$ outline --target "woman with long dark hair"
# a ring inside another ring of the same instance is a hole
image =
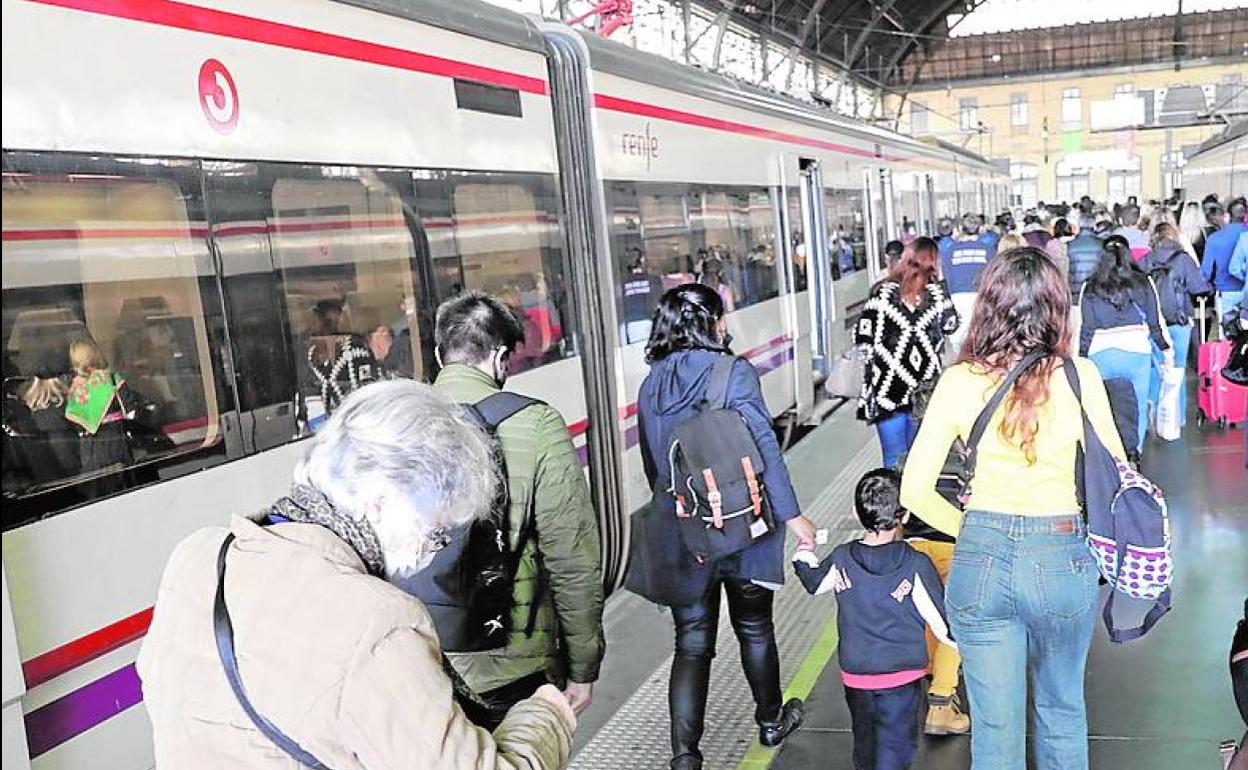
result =
[[[741,648],[741,662],[756,704],[755,716],[763,745],[776,746],[802,722],[803,708],[800,699],[782,703],[778,655],[772,618],[774,589],[784,582],[784,529],[777,529],[756,539],[747,549],[709,565],[699,564],[674,534],[660,542],[640,542],[650,574],[667,583],[661,592],[641,592],[648,597],[671,606],[677,640],[669,686],[673,770],[697,770],[702,767],[701,738],[722,595],[726,594],[730,618]],[[667,291],[658,303],[646,352],[650,370],[638,394],[638,419],[644,468],[653,494],[652,509],[674,523],[677,512],[672,495],[668,452],[674,428],[699,413],[715,364],[731,354],[723,302],[715,290],[700,284],[686,284]],[[782,523],[805,545],[814,547],[815,527],[800,510],[761,390],[759,375],[747,361],[738,358],[732,366],[726,389],[727,407],[741,414],[763,459],[762,487],[775,520]]]
[[[913,440],[919,425],[912,412],[915,396],[924,385],[935,381],[942,368],[941,353],[945,338],[956,330],[959,322],[957,312],[944,285],[938,278],[939,251],[935,241],[922,236],[891,268],[886,278],[873,288],[856,327],[855,344],[869,349],[858,411],[859,418],[875,424],[881,445],[884,466],[896,469]]]
[[[1075,486],[1076,448],[1082,438],[1081,406],[1063,372],[1062,361],[1069,357],[1070,294],[1063,276],[1044,251],[1029,247],[1003,252],[985,269],[967,340],[958,359],[941,377],[906,465],[900,502],[929,524],[958,538],[945,597],[950,624],[961,655],[975,726],[972,735],[972,770],[1023,770],[1025,765],[1028,672],[1033,685],[1035,759],[1038,770],[1085,770],[1089,766],[1083,681],[1095,614],[1098,572],[1087,544]],[[982,436],[965,514],[939,494],[934,487],[954,440],[968,438],[972,427],[1006,376],[1022,365],[1022,371]],[[1093,363],[1074,358],[1085,408],[1099,437],[1116,457],[1124,457],[1101,376]]]
[[[1079,343],[1079,355],[1093,360],[1104,379],[1122,378],[1131,382],[1136,401],[1137,413],[1136,447],[1128,447],[1137,455],[1142,452],[1148,425],[1148,399],[1154,347],[1162,352],[1164,367],[1174,366],[1173,351],[1161,324],[1158,294],[1148,276],[1134,257],[1126,239],[1113,235],[1104,244],[1100,261],[1091,277],[1082,288],[1080,306],[1082,319]]]

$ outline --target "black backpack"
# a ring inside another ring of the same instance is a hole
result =
[[[675,499],[677,521],[684,544],[699,564],[710,564],[743,550],[775,529],[774,519],[765,495],[762,480],[765,464],[751,433],[741,414],[727,406],[727,387],[736,356],[722,356],[712,367],[706,391],[695,415],[676,426],[669,444],[667,457],[672,484],[668,491]]]
[[[1168,325],[1185,325],[1191,321],[1190,308],[1186,281],[1179,270],[1173,265],[1173,260],[1179,256],[1182,252],[1173,252],[1168,261],[1155,263],[1148,272],[1156,287],[1164,322]]]
[[[491,438],[493,459],[501,482],[489,515],[448,531],[445,546],[438,551],[429,566],[414,575],[396,580],[398,586],[424,603],[434,623],[442,648],[448,652],[473,652],[504,647],[511,629],[514,581],[520,558],[536,527],[532,511],[527,511],[515,548],[510,550],[508,473],[497,435],[498,427],[515,414],[541,401],[509,392],[497,392],[472,405],[463,405],[465,416],[485,430]],[[538,604],[535,596],[525,630],[526,635],[532,635]]]

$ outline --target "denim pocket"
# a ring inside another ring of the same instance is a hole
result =
[[[969,552],[959,549],[954,552],[945,593],[946,607],[952,613],[971,614],[983,607],[985,600],[989,575],[992,568],[993,558],[986,553]]]
[[[1098,572],[1093,557],[1081,543],[1078,550],[1057,563],[1039,563],[1035,565],[1036,587],[1040,605],[1047,616],[1054,619],[1068,621],[1082,617],[1092,609],[1096,599]]]

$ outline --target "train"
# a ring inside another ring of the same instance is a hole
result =
[[[1248,194],[1248,120],[1241,120],[1220,133],[1203,142],[1182,169],[1182,187],[1190,193],[1187,197],[1199,199],[1208,193],[1216,193],[1222,201],[1228,202],[1239,196]]]
[[[654,292],[713,273],[727,302],[735,350],[755,364],[778,427],[818,419],[822,376],[846,346],[870,286],[882,275],[885,240],[934,231],[937,218],[1005,208],[1009,177],[979,157],[949,145],[920,142],[745,83],[657,58],[556,23],[514,14],[471,0],[194,0],[5,0],[3,20],[3,702],[5,767],[148,768],[154,760],[135,664],[167,554],[192,530],[262,508],[284,492],[307,437],[356,374],[329,365],[344,347],[361,348],[389,375],[433,379],[432,318],[439,301],[469,288],[493,292],[517,309],[527,333],[508,387],[545,400],[564,414],[591,486],[603,536],[605,582],[615,588],[625,574],[629,515],[648,499],[637,442],[635,395],[646,370],[644,350]],[[124,433],[85,435],[58,427],[67,395],[53,386],[69,368],[70,343],[92,339],[97,359],[125,380]]]

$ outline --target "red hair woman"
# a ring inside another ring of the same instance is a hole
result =
[[[874,287],[857,324],[854,343],[868,349],[863,388],[859,398],[859,417],[876,425],[886,466],[896,468],[913,440],[918,426],[912,410],[916,394],[938,377],[942,369],[941,352],[945,337],[958,328],[958,316],[947,291],[938,276],[938,246],[931,238],[921,237],[892,265],[886,278]]]

